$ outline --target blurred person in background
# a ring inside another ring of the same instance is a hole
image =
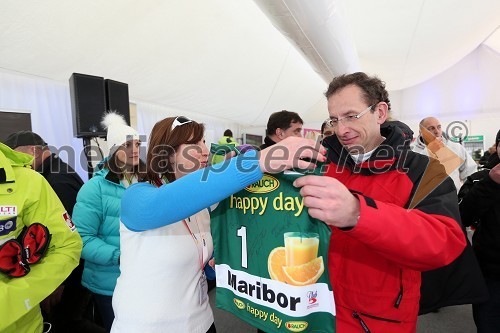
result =
[[[10,134],[4,143],[12,149],[33,156],[32,168],[43,176],[50,184],[63,204],[68,214],[72,217],[77,194],[84,183],[74,169],[62,160],[55,154],[51,152],[49,147],[40,135],[31,131],[20,131]],[[82,258],[79,264],[65,281],[49,296],[41,304],[44,321],[52,324],[52,332],[103,332],[102,328],[85,318],[89,305],[91,296],[88,290],[81,285],[81,281],[84,263]]]
[[[484,276],[490,297],[488,301],[480,303],[473,304],[473,317],[479,333],[492,333],[500,331],[500,131],[497,132],[495,145],[497,153],[491,155],[484,169],[469,176],[459,191],[460,209],[463,225],[476,227],[473,236],[473,248]]]
[[[266,136],[264,140],[264,144],[260,145],[260,149],[264,149],[273,145],[283,140],[288,137],[293,136],[298,137],[302,137],[302,129],[303,121],[301,117],[295,112],[283,110],[271,114],[268,120],[266,131]]]
[[[0,310],[0,333],[40,333],[44,331],[43,319],[41,314],[40,303],[52,294],[70,274],[78,264],[82,247],[82,241],[69,215],[49,183],[38,173],[31,169],[33,157],[27,154],[14,151],[0,142]],[[50,326],[45,329],[50,330]]]
[[[477,171],[477,165],[473,158],[461,144],[454,142],[443,135],[442,126],[439,120],[434,117],[428,117],[421,120],[419,127],[419,135],[413,148],[413,151],[439,160],[444,167],[452,179],[458,192],[466,177]]]
[[[140,142],[138,131],[127,125],[123,117],[115,113],[109,113],[104,116],[103,124],[107,131],[106,137],[110,155],[98,165],[97,170],[89,181],[84,184],[78,194],[73,217],[75,223],[79,229],[84,244],[82,254],[85,264],[82,279],[82,285],[91,291],[105,328],[109,332],[114,318],[112,303],[112,298],[117,279],[120,274],[120,244],[119,227],[120,203],[124,192],[130,185],[145,180],[145,166],[139,157]]]

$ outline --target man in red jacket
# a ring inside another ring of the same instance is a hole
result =
[[[437,160],[411,152],[401,130],[395,125],[380,127],[389,115],[391,105],[384,83],[375,77],[370,77],[363,73],[355,73],[334,78],[326,93],[329,114],[328,125],[334,128],[335,135],[326,138],[323,144],[327,147],[329,163],[326,173],[329,177],[308,175],[295,180],[295,186],[299,187],[310,215],[327,223],[332,229],[329,258],[329,268],[336,305],[337,332],[341,333],[358,332],[416,332],[416,323],[419,307],[421,272],[441,267],[450,263],[461,254],[465,246],[465,237],[459,225],[459,215],[456,192],[453,183]]]

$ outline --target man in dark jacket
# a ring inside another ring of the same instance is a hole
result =
[[[474,225],[476,229],[473,236],[473,247],[486,281],[490,297],[488,301],[473,305],[473,317],[479,333],[499,332],[500,328],[500,131],[498,131],[496,138],[497,153],[491,155],[483,170],[477,172],[468,177],[459,192],[460,204],[460,211],[464,225],[469,226]]]
[[[72,167],[63,161],[55,154],[51,152],[47,144],[38,134],[31,131],[21,131],[10,134],[4,143],[14,150],[28,154],[33,156],[32,168],[44,176],[63,204],[68,214],[72,215],[78,192],[84,183]],[[83,268],[83,263],[81,259],[80,263],[62,285],[57,288],[54,292],[41,303],[45,322],[50,322],[52,326],[52,332],[66,332],[70,330],[74,332],[102,332],[101,328],[83,318],[85,312],[90,299],[90,293],[80,284]]]

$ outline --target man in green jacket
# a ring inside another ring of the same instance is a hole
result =
[[[54,291],[66,278],[77,265],[79,261],[82,247],[82,241],[74,225],[57,196],[43,176],[31,169],[32,156],[14,151],[0,142],[0,265],[0,333],[19,332],[33,333],[43,332],[43,323],[39,303]],[[34,252],[31,248],[31,255],[40,254],[40,259],[33,263],[29,254],[30,250],[21,236],[25,227],[44,225],[52,237],[45,237],[49,242],[46,251]],[[9,260],[17,243],[21,247],[16,260]]]

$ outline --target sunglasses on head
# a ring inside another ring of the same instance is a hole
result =
[[[192,120],[184,116],[177,116],[172,124],[171,130],[173,131],[176,127],[189,123],[193,122]]]

